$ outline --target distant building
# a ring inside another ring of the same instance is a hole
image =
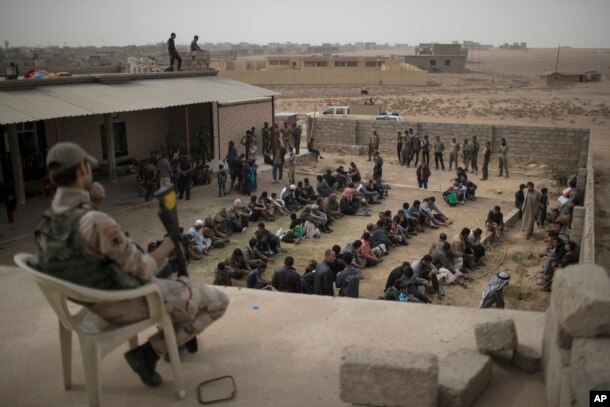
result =
[[[499,46],[499,49],[520,50],[528,51],[526,50],[528,50],[526,42],[515,42],[511,45],[512,44],[505,43]]]
[[[540,75],[540,79],[548,85],[559,83],[575,83],[597,81],[601,81],[602,74],[594,71],[584,72],[586,73],[572,72],[563,72],[549,71]]]
[[[427,86],[427,72],[422,70],[399,59],[379,56],[326,56],[322,55],[308,56],[299,56],[283,55],[281,56],[269,56],[264,59],[256,60],[252,59],[244,60],[214,60],[210,61],[210,67],[219,71],[219,75],[257,85],[291,84],[314,85],[349,84],[358,85],[402,85]]]
[[[462,49],[460,44],[433,44],[421,43],[415,50],[416,55],[407,55],[401,57],[403,62],[431,72],[464,72],[465,68],[468,50]]]

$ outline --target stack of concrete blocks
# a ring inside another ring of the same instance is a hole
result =
[[[200,71],[209,69],[209,56],[208,52],[204,51],[195,51],[193,52],[181,52],[179,53],[182,59],[182,70],[187,71]]]
[[[415,353],[404,351],[394,351],[369,348],[350,347],[344,349],[340,374],[340,397],[345,402],[361,405],[396,407],[401,406],[431,407],[435,406],[448,407],[466,407],[471,405],[488,386],[491,378],[492,366],[490,358],[470,349],[459,349],[439,361],[435,355],[428,353]]]
[[[539,352],[523,344],[519,344],[515,325],[514,321],[511,319],[495,321],[479,324],[475,328],[475,339],[477,344],[477,348],[480,353],[495,356],[502,356],[508,354],[511,359],[511,364],[521,370],[527,373],[535,373],[541,370],[541,356]]]
[[[546,314],[543,347],[543,365],[546,393],[547,406],[589,406],[589,391],[594,390],[610,390],[610,274],[600,266],[589,264],[568,267],[557,271],[554,278],[550,305]]]
[[[313,134],[318,147],[326,151],[335,151],[346,146],[361,145],[367,149],[372,132],[376,130],[380,138],[380,148],[381,152],[392,156],[396,155],[396,136],[398,131],[404,132],[411,127],[420,136],[428,135],[432,145],[438,135],[445,144],[445,154],[448,154],[449,144],[453,136],[462,144],[464,138],[476,136],[481,146],[481,152],[486,141],[490,141],[494,153],[498,153],[502,138],[506,138],[509,149],[509,166],[511,157],[528,157],[537,163],[546,162],[570,162],[579,168],[586,168],[590,133],[588,129],[523,126],[502,126],[444,123],[406,122],[363,120],[355,120],[343,118],[316,117]]]

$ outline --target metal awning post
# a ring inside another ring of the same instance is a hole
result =
[[[188,105],[186,105],[185,108],[185,126],[186,138],[187,150],[187,154],[191,155],[190,154],[190,141],[189,120]]]
[[[25,185],[23,176],[22,163],[16,124],[10,124],[8,127],[9,144],[11,161],[13,176],[13,182],[14,190],[18,203],[22,204],[26,203]]]

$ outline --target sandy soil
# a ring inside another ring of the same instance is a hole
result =
[[[475,52],[471,53],[467,67],[470,72],[463,74],[429,74],[430,87],[367,87],[370,97],[390,111],[398,111],[406,120],[466,123],[492,123],[591,128],[597,184],[604,187],[610,178],[610,77],[610,49],[564,49],[560,52],[559,71],[572,71],[583,72],[595,70],[603,74],[602,82],[582,83],[547,86],[538,80],[541,73],[554,70],[558,49],[531,49],[527,51],[495,50]],[[298,86],[276,86],[272,88],[282,93],[276,100],[277,109],[307,113],[331,105],[347,105],[351,103],[362,103],[364,99],[360,95],[361,86],[328,86],[324,87]],[[610,196],[608,189],[597,187],[596,192],[596,235],[597,263],[610,267],[610,223],[605,206]],[[397,52],[390,51],[369,51],[368,55],[390,55]]]
[[[610,192],[604,188],[610,178],[610,80],[610,50],[563,50],[559,70],[600,70],[606,75],[602,82],[548,88],[538,83],[537,76],[541,71],[554,68],[554,50],[504,51],[480,52],[480,64],[469,64],[469,68],[482,71],[468,74],[430,74],[431,86],[425,88],[403,87],[368,87],[370,96],[411,120],[483,123],[498,122],[516,124],[586,127],[592,129],[597,188],[596,202],[597,262],[608,267],[610,262],[610,224],[603,204],[610,200]],[[477,307],[483,287],[497,271],[510,271],[514,281],[506,291],[507,307],[515,309],[545,310],[549,295],[538,291],[533,278],[542,265],[536,254],[544,248],[544,231],[536,231],[534,240],[523,241],[517,225],[504,236],[504,246],[489,249],[486,266],[473,274],[474,280],[468,288],[448,287],[446,304]],[[547,186],[556,191],[544,171],[525,161],[514,164],[509,179],[493,177],[497,172],[492,161],[491,181],[478,183],[480,200],[455,208],[446,208],[446,214],[456,222],[445,230],[451,238],[463,227],[482,227],[487,211],[498,203],[506,214],[513,205],[513,194],[519,183],[532,179],[538,187]],[[298,87],[275,86],[282,94],[276,101],[276,110],[308,112],[326,105],[341,105],[361,101],[359,86]],[[395,212],[403,202],[438,194],[450,177],[449,173],[433,171],[429,192],[415,189],[415,170],[397,166],[395,157],[388,155],[384,169],[385,179],[394,186],[389,199],[373,209],[389,209]],[[410,246],[394,249],[380,266],[365,270],[360,292],[363,297],[374,298],[381,294],[389,271],[403,261],[412,261],[427,253],[430,243],[436,239],[439,231],[428,231],[411,240]],[[287,247],[289,254],[295,257],[297,269],[301,272],[308,259],[322,259],[324,251],[334,244],[344,244],[358,237],[367,223],[376,218],[353,217],[341,220],[332,228],[336,231],[317,240]],[[164,235],[156,214],[156,205],[152,203],[144,206],[124,208],[112,215],[143,247]],[[185,225],[197,219],[216,212],[221,206],[228,206],[238,195],[231,195],[222,199],[216,198],[215,185],[196,189],[191,201],[180,201],[180,218]],[[232,236],[230,247],[213,251],[201,261],[192,263],[190,270],[192,276],[206,283],[212,283],[214,265],[227,257],[234,247],[243,247],[252,232]],[[363,172],[372,172],[372,166],[361,157],[325,154],[326,158],[313,167],[300,165],[298,178],[352,161],[356,162]],[[0,260],[7,265],[10,261],[10,254],[19,250],[34,250],[31,238],[3,245]],[[262,166],[259,177],[259,191],[280,190],[271,181],[270,167]],[[288,221],[285,217],[267,225],[272,232],[287,227]],[[271,266],[269,274],[284,261],[279,257]],[[244,282],[237,281],[234,285],[243,286]]]

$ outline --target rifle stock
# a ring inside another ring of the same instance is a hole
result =
[[[179,276],[188,276],[183,250],[181,250],[182,238],[179,228],[177,209],[177,200],[176,191],[173,185],[155,192],[155,196],[159,199],[159,217],[163,224],[168,234],[174,243]]]

